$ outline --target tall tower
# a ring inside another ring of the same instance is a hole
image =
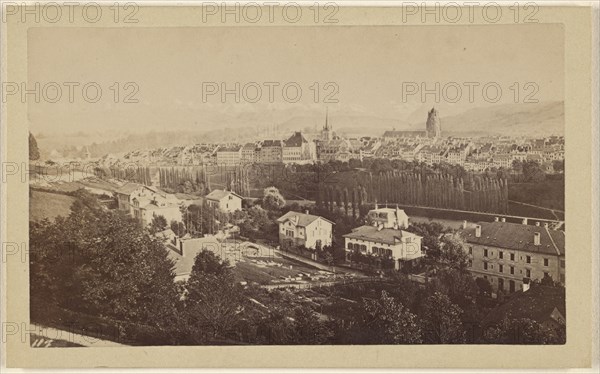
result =
[[[438,111],[434,107],[428,112],[428,116],[426,124],[426,131],[427,137],[432,138],[441,138],[441,122],[438,116]]]
[[[321,133],[321,136],[322,140],[328,141],[331,140],[332,136],[332,129],[329,125],[328,120],[328,109],[327,107],[326,112],[325,124]]]

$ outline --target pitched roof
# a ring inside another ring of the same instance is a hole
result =
[[[525,318],[532,319],[540,323],[547,321],[551,316],[555,308],[561,313],[563,317],[566,317],[566,313],[565,292],[563,288],[543,286],[533,284],[529,290],[525,292],[519,291],[512,295],[508,301],[492,310],[482,321],[482,326],[490,326],[500,321],[504,318],[516,319]]]
[[[475,237],[475,227],[471,227],[461,230],[461,233],[467,242],[475,244],[486,245],[502,248],[555,255],[565,255],[565,236],[564,231],[556,230],[552,230],[543,226],[536,226],[505,222],[479,222],[481,229],[481,237]],[[540,233],[540,245],[534,245],[534,233]]]
[[[236,193],[231,191],[218,190],[214,190],[204,197],[209,200],[214,200],[219,201],[230,194],[231,194],[240,198],[242,198],[241,196]]]
[[[240,146],[232,146],[228,147],[224,147],[217,149],[217,153],[224,152],[239,152],[242,147]]]
[[[281,147],[281,145],[282,145],[280,140],[264,140],[262,143],[262,147]]]
[[[351,233],[342,236],[346,238],[357,239],[362,240],[382,243],[389,244],[395,244],[397,238],[398,240],[404,237],[420,237],[414,234],[407,231],[394,229],[390,228],[384,228],[380,230],[374,226],[365,225],[354,229]]]
[[[296,226],[305,227],[309,225],[315,221],[320,218],[328,222],[333,224],[334,223],[322,217],[293,211],[290,211],[285,214],[277,219],[277,222],[282,223],[288,220],[294,221]]]
[[[166,240],[167,239],[176,235],[175,234],[171,229],[165,229],[165,230],[155,233],[154,236],[160,239]]]
[[[285,141],[285,146],[288,147],[301,147],[303,143],[304,144],[308,143],[308,142],[301,132],[295,132],[292,136]]]

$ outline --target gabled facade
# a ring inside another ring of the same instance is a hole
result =
[[[313,249],[321,249],[325,246],[331,246],[333,235],[333,223],[323,217],[291,211],[280,217],[277,221],[279,225],[279,239],[282,247],[293,246],[302,246]]]
[[[215,208],[219,209],[224,212],[228,213],[232,213],[237,210],[242,210],[242,197],[234,192],[230,191],[220,190],[214,190],[206,196],[205,199],[208,205]]]

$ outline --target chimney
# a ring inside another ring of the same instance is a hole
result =
[[[379,209],[378,208],[378,204],[376,201],[375,206],[375,210]]]
[[[383,224],[379,224],[377,227],[377,231],[381,231],[383,228]]]
[[[506,222],[506,219],[505,218],[501,218],[501,222]]]
[[[305,214],[308,215],[309,215],[309,210],[305,210]]]
[[[523,226],[524,225],[527,225],[528,223],[527,217],[526,219],[525,217],[522,221]]]
[[[475,237],[479,238],[480,236],[481,238],[481,225],[476,225],[475,228]]]
[[[467,227],[467,220],[463,220],[462,227],[464,229],[468,228]]]
[[[524,278],[523,281],[522,288],[522,292],[527,292],[530,288],[530,279],[528,278]]]
[[[545,224],[544,222],[544,227],[547,228],[548,228],[549,224],[546,222]]]
[[[541,234],[539,232],[535,232],[534,235],[534,245],[539,246],[540,244],[540,240]]]
[[[540,226],[540,222],[536,222],[535,226],[539,226],[538,227]]]
[[[494,220],[495,222],[499,222],[499,218],[497,217],[495,217]]]

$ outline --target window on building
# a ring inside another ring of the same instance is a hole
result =
[[[526,269],[526,276],[527,278],[531,278],[531,271],[530,269]]]
[[[292,230],[286,230],[286,236],[288,236],[293,237],[294,235],[294,231]]]
[[[499,267],[498,271],[501,273],[503,273],[503,265],[500,264]]]
[[[352,250],[353,248],[353,243],[351,243],[349,242],[347,246],[348,249]]]
[[[472,267],[472,260],[468,260],[468,266],[471,267]]]
[[[472,255],[473,253],[473,247],[471,246],[469,246],[469,255]]]
[[[526,256],[526,263],[530,264],[531,262],[531,256]]]
[[[513,275],[514,275],[515,271],[515,268],[512,266],[510,266],[510,274]]]
[[[361,245],[360,248],[361,252],[366,252],[366,245]]]
[[[503,252],[501,251],[499,251],[499,259],[503,259]]]
[[[544,278],[549,277],[549,273],[548,272],[544,272]]]
[[[488,269],[488,263],[487,262],[483,262],[483,269],[486,270]]]
[[[515,255],[516,254],[512,253],[510,255],[510,260],[513,261],[515,260]]]
[[[488,249],[484,249],[484,257],[488,257]]]
[[[547,266],[545,267],[549,266],[549,260],[546,258],[544,258],[544,266]]]

